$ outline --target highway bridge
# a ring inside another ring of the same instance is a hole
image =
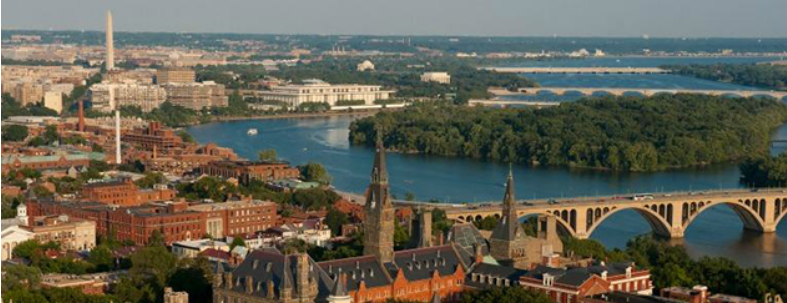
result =
[[[672,71],[655,67],[481,67],[480,69],[493,71],[501,73],[514,73],[537,74],[666,74]]]
[[[637,93],[646,96],[652,96],[658,94],[701,94],[717,96],[738,96],[742,97],[765,96],[781,100],[787,96],[787,92],[783,91],[749,90],[710,90],[688,89],[670,89],[648,88],[620,88],[598,87],[540,87],[538,88],[519,88],[517,93],[528,95],[537,95],[545,93],[550,93],[561,96],[572,93],[589,96],[599,93],[605,93],[617,96],[621,96],[627,93]],[[511,96],[511,93],[506,94]]]
[[[649,223],[656,234],[671,238],[682,238],[685,232],[694,220],[706,210],[723,205],[732,209],[738,216],[746,229],[767,233],[775,232],[777,225],[787,216],[787,188],[754,191],[737,189],[696,192],[687,192],[618,196],[520,201],[518,208],[519,218],[541,214],[555,215],[563,231],[577,238],[584,239],[589,238],[593,231],[606,220],[618,212],[625,210],[631,210],[639,213],[644,220]],[[449,219],[468,221],[479,221],[490,216],[501,217],[501,204],[483,203],[448,207],[445,212]]]
[[[520,101],[512,100],[488,99],[469,99],[468,102],[468,106],[502,106],[507,107],[513,105],[533,107],[538,108],[542,108],[547,107],[556,106],[560,105],[560,102],[551,101],[534,101],[524,100]]]

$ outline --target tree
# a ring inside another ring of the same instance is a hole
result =
[[[326,216],[325,221],[326,225],[331,229],[333,236],[337,236],[341,234],[341,229],[344,224],[347,224],[348,220],[347,215],[336,209],[332,207],[328,212]]]
[[[469,291],[462,293],[459,302],[462,303],[517,303],[521,302],[536,303],[547,303],[552,302],[542,291],[530,290],[520,287],[495,287],[487,290],[477,291]]]
[[[258,157],[260,161],[267,162],[273,162],[278,160],[278,158],[276,150],[272,148],[268,149],[262,150],[258,153]]]
[[[233,237],[233,239],[230,245],[230,251],[234,250],[234,248],[239,246],[242,247],[247,247],[247,246],[243,238],[236,236],[237,237]]]
[[[163,289],[170,277],[174,274],[177,269],[177,257],[168,251],[166,247],[162,246],[151,246],[143,248],[131,256],[132,266],[128,272],[134,281],[151,283],[154,289]]]
[[[181,138],[183,142],[190,143],[196,143],[196,141],[193,136],[189,133],[185,131],[182,130],[177,132],[177,135]]]
[[[40,243],[34,239],[30,239],[19,244],[14,248],[12,253],[14,257],[20,258],[31,259],[34,255],[40,251],[41,247]]]
[[[185,258],[181,260],[177,269],[169,280],[168,286],[172,287],[174,291],[186,291],[189,295],[189,302],[196,303],[208,303],[212,302],[212,292],[213,270],[210,262],[205,257],[199,256],[196,258]]]
[[[291,238],[286,240],[282,246],[282,252],[285,254],[291,254],[298,253],[307,252],[309,245],[303,240],[295,238]]]
[[[22,141],[27,138],[28,134],[28,127],[21,125],[7,125],[2,127],[2,139],[5,141]]]
[[[108,271],[112,269],[114,265],[114,259],[111,250],[105,245],[98,245],[90,251],[90,254],[88,260],[91,263],[96,266],[96,270],[100,272]]]
[[[153,188],[154,185],[164,183],[166,180],[165,176],[161,173],[157,172],[149,172],[144,174],[146,175],[135,182],[135,184],[141,188],[149,189],[147,188]]]
[[[164,235],[158,230],[154,230],[151,235],[148,241],[147,246],[150,247],[165,247],[166,243],[166,241]]]
[[[317,182],[321,184],[326,185],[330,184],[332,178],[322,164],[310,162],[304,165],[298,167],[302,176],[306,181],[313,182]]]
[[[40,269],[32,266],[18,265],[9,265],[2,269],[4,272],[2,282],[2,292],[6,295],[9,291],[23,289],[29,290],[37,288],[41,280],[42,273]]]

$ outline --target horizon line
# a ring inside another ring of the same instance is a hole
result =
[[[659,39],[698,40],[721,39],[746,39],[787,40],[787,36],[778,37],[776,36],[656,36],[645,34],[641,36],[595,36],[591,35],[587,36],[557,35],[488,35],[466,34],[358,34],[340,33],[330,34],[308,33],[263,33],[241,32],[211,32],[197,31],[193,32],[187,31],[123,31],[113,30],[113,33],[129,33],[136,34],[140,33],[159,34],[204,34],[227,35],[237,34],[246,35],[275,36],[323,36],[327,37],[336,36],[375,37],[435,37],[494,38],[552,38],[556,39],[563,38],[596,39],[639,39],[644,40]],[[70,32],[93,33],[105,33],[106,31],[92,29],[88,30],[82,29],[40,29],[0,28],[3,31],[29,31],[52,32]]]

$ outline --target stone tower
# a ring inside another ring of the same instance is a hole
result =
[[[168,287],[166,289],[165,287],[164,299],[164,303],[188,303],[189,301],[188,293],[186,292],[174,292],[172,288]]]
[[[377,135],[376,151],[374,165],[371,174],[371,182],[366,191],[366,197],[364,227],[364,255],[374,255],[381,263],[393,262],[394,244],[394,215],[395,211],[390,197],[388,177],[387,173],[384,146],[382,142],[381,131],[378,130]]]
[[[315,277],[317,275],[313,274],[313,266],[310,262],[308,254],[304,252],[296,254],[296,273],[295,271],[296,289],[292,302],[313,302],[318,293],[317,284]]]
[[[418,247],[429,247],[434,246],[432,232],[432,212],[428,210],[422,209],[419,213],[419,229],[420,237]]]

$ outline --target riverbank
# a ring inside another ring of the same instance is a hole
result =
[[[266,115],[244,116],[214,116],[206,123],[215,122],[241,121],[244,120],[264,120],[287,119],[302,119],[317,118],[330,117],[353,116],[370,116],[382,111],[395,111],[399,109],[372,109],[374,110],[356,111],[326,112],[308,113],[294,113],[282,114]]]

